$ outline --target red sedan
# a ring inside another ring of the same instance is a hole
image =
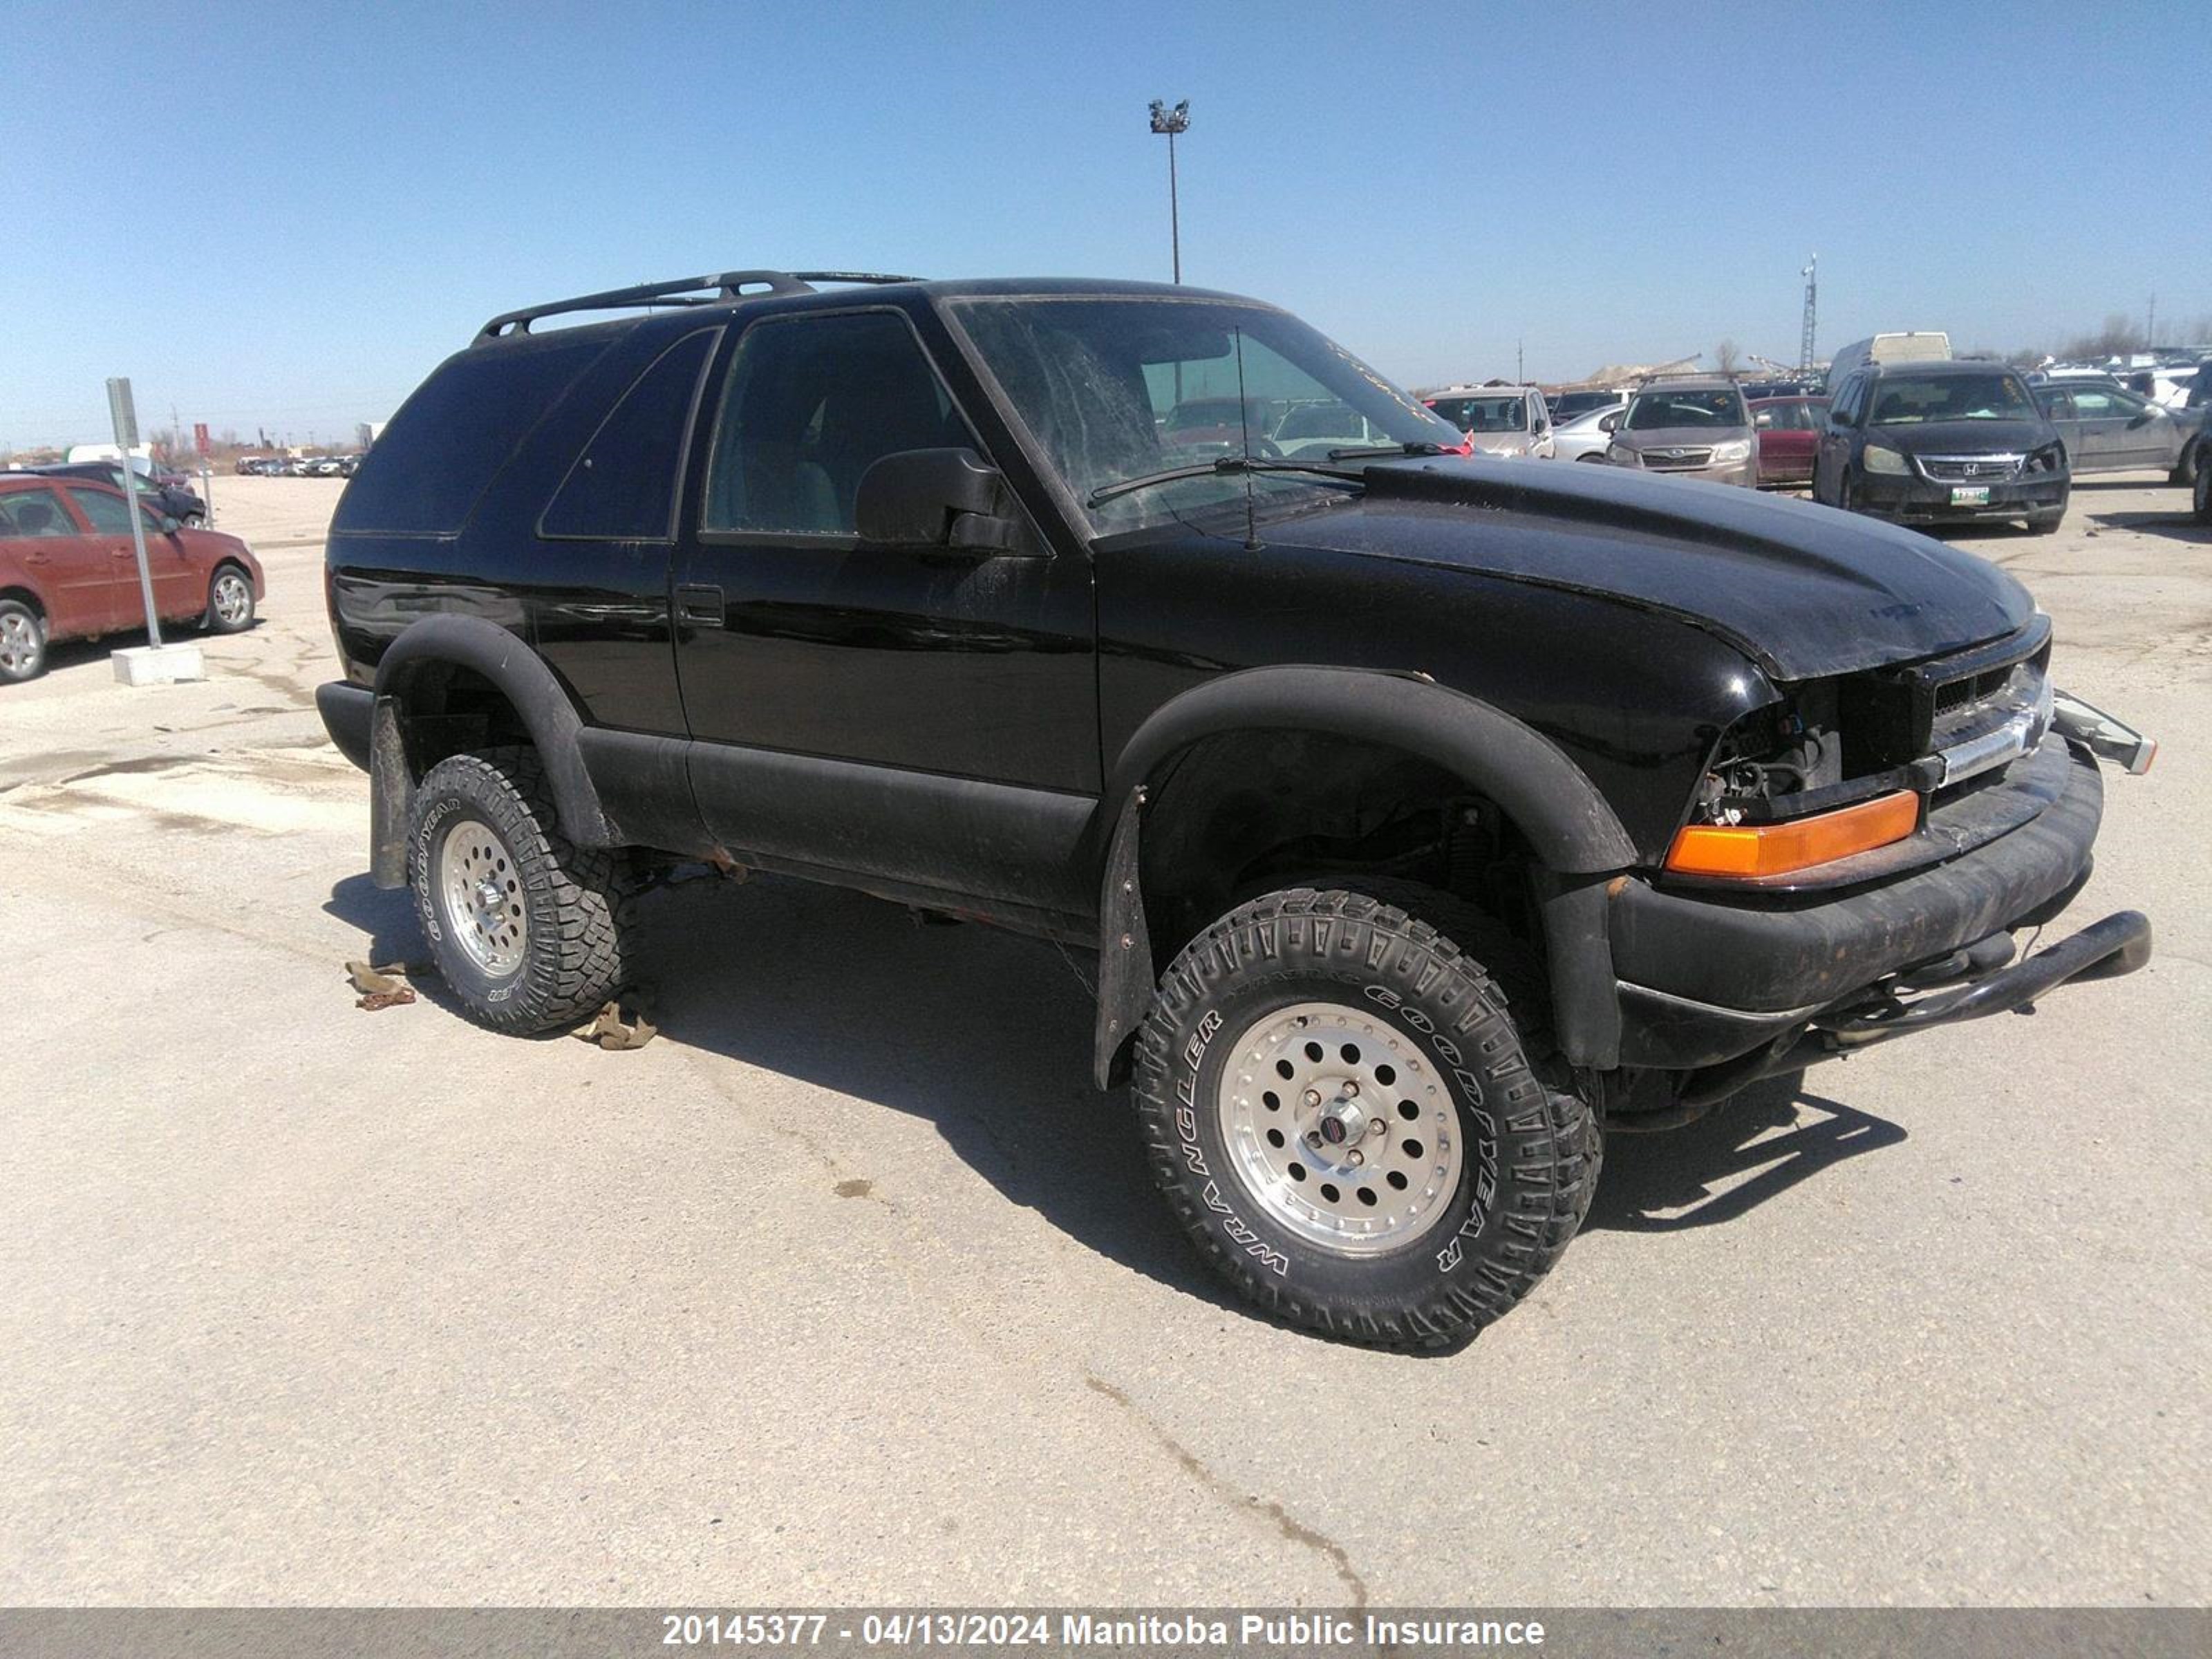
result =
[[[0,684],[28,680],[43,672],[49,641],[132,631],[143,627],[144,612],[126,503],[119,488],[85,480],[0,473]],[[220,532],[184,527],[142,504],[149,568],[161,619],[199,624],[216,633],[235,633],[250,626],[266,587],[262,567],[245,541]]]
[[[1810,483],[1820,434],[1826,428],[1829,399],[1823,398],[1782,397],[1754,400],[1749,403],[1759,440],[1759,483],[1761,489],[1802,487]]]

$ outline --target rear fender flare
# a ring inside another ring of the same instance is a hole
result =
[[[608,847],[625,844],[618,828],[606,815],[584,762],[578,738],[585,726],[574,704],[543,659],[514,633],[480,617],[444,615],[424,617],[403,630],[380,660],[375,679],[371,750],[374,872],[380,886],[403,884],[404,870],[388,867],[403,852],[416,772],[403,738],[409,702],[431,671],[449,665],[468,669],[496,688],[515,710],[539,754],[563,835],[578,846]]]

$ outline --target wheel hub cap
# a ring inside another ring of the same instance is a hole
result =
[[[1371,1255],[1406,1247],[1440,1222],[1459,1184],[1462,1164],[1455,1103],[1449,1085],[1407,1036],[1382,1020],[1347,1005],[1313,1001],[1273,1011],[1249,1024],[1230,1046],[1214,1102],[1220,1131],[1239,1182],[1273,1220],[1309,1243],[1346,1255]]]
[[[34,651],[34,638],[30,624],[20,615],[10,615],[0,620],[0,662],[11,670],[19,670],[29,664]]]
[[[519,969],[524,958],[527,939],[526,906],[514,860],[500,837],[482,821],[463,818],[447,830],[440,845],[438,862],[441,908],[448,931],[471,961],[492,977],[502,977]]]
[[[227,574],[218,580],[216,591],[216,605],[218,616],[226,623],[235,623],[243,619],[246,610],[247,590],[242,580],[234,574]]]

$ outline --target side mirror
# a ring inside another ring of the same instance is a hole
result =
[[[886,546],[953,548],[991,554],[1012,551],[1018,526],[1004,477],[966,448],[935,448],[894,453],[874,461],[861,477],[855,500],[855,528],[863,542]]]
[[[182,528],[182,521],[175,516],[165,513],[161,514],[157,521],[160,532],[163,534],[174,534]]]

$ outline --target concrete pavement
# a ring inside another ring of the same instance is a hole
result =
[[[2058,681],[2165,740],[2148,778],[2109,777],[2097,878],[2054,934],[2123,905],[2153,914],[2160,956],[2148,972],[2056,994],[2036,1013],[1926,1036],[1759,1091],[1676,1135],[1615,1138],[1590,1223],[1529,1304],[1456,1356],[1379,1356],[1273,1328],[1216,1291],[1151,1192],[1124,1101],[1087,1086],[1089,1004],[1054,949],[797,883],[697,884],[647,902],[664,1038],[634,1054],[483,1033],[437,1001],[361,1013],[339,964],[423,955],[407,902],[367,882],[365,782],[325,745],[310,698],[333,664],[319,577],[329,481],[222,479],[217,507],[264,550],[272,593],[253,633],[208,641],[208,683],[152,691],[112,685],[102,647],[58,647],[46,679],[0,693],[0,927],[8,1002],[0,1165],[0,1602],[343,1602],[2179,1603],[2212,1595],[2208,1037],[2212,532],[2185,522],[2185,494],[2138,480],[2080,484],[2063,532],[1960,537],[2024,578],[2057,620]]]

